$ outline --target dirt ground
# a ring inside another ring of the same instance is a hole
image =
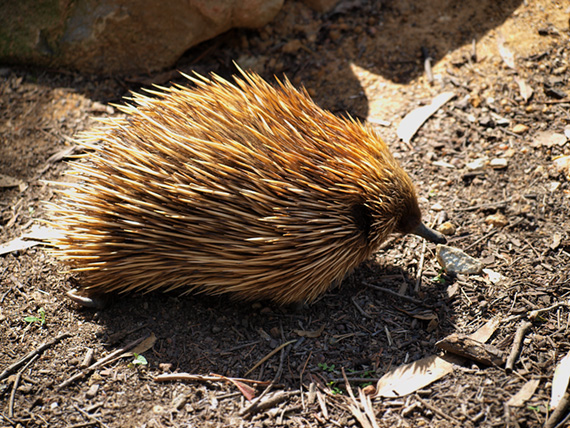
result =
[[[570,290],[570,171],[556,166],[570,153],[570,100],[569,3],[549,0],[373,1],[341,1],[335,10],[322,14],[289,0],[273,23],[259,30],[233,31],[187,52],[175,69],[151,76],[100,78],[55,71],[0,67],[0,175],[0,243],[18,238],[45,217],[45,201],[56,201],[50,181],[62,180],[68,164],[57,155],[74,146],[71,137],[93,125],[93,118],[118,114],[108,103],[117,102],[130,90],[179,78],[176,70],[229,75],[235,72],[232,60],[269,78],[286,75],[297,85],[304,85],[318,104],[338,114],[348,113],[375,126],[416,183],[427,223],[451,222],[457,229],[448,241],[500,275],[443,275],[436,259],[434,246],[414,237],[394,238],[379,253],[315,303],[303,308],[281,308],[266,302],[244,304],[221,297],[151,294],[120,297],[104,310],[83,309],[68,300],[64,293],[82,283],[40,246],[0,255],[0,373],[0,426],[53,427],[359,426],[341,371],[345,371],[355,393],[397,366],[440,353],[434,343],[452,333],[471,333],[494,317],[501,323],[488,343],[509,354],[520,322],[532,322],[513,370],[467,361],[451,373],[405,397],[373,399],[374,426],[385,427],[542,427],[551,415],[549,405],[554,368],[570,350]],[[399,140],[395,131],[405,114],[448,90],[456,96],[431,117],[408,144]],[[159,382],[154,377],[167,373],[214,374],[260,381],[251,386],[263,404],[252,407],[236,384],[217,379]],[[133,356],[100,361],[136,340],[155,335],[155,343],[142,353],[148,364],[132,364]],[[521,406],[506,404],[531,379],[538,383]],[[568,408],[557,426],[570,426]],[[85,376],[62,386],[64,382],[80,372]],[[102,364],[89,371],[83,368],[97,360]],[[19,360],[24,364],[3,372]],[[424,60],[430,57],[431,77]],[[22,359],[35,350],[34,358]]]

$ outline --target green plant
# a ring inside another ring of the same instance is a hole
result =
[[[132,368],[133,367],[141,365],[147,365],[148,363],[145,357],[142,355],[135,353],[133,353],[134,358],[133,360],[128,366]]]
[[[446,280],[444,277],[444,271],[442,268],[435,277],[431,279],[432,282],[444,285],[446,284]]]
[[[45,311],[41,306],[38,311],[39,315],[39,317],[33,316],[28,316],[24,318],[24,321],[30,323],[37,323],[39,322],[41,326],[44,326],[46,321],[46,316]]]
[[[318,367],[325,371],[332,373],[336,373],[334,364],[330,365],[329,365],[326,363],[318,363]]]

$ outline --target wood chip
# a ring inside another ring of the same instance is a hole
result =
[[[503,352],[494,346],[471,339],[468,335],[454,333],[436,343],[436,346],[440,349],[469,359],[488,366],[495,365],[499,366],[505,364],[505,356]]]

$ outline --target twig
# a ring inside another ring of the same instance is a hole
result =
[[[120,358],[130,349],[142,342],[146,338],[140,338],[130,343],[123,348],[121,348],[113,352],[106,357],[96,362],[60,384],[57,388],[61,389],[82,378],[92,371],[96,368],[114,360]]]
[[[570,405],[570,391],[567,390],[566,392],[548,419],[545,424],[545,428],[552,428],[556,427],[558,422],[565,413]],[[560,422],[560,427],[567,426],[565,423],[570,417],[569,413],[564,420]]]
[[[240,378],[231,378],[215,374],[212,374],[208,376],[202,375],[194,375],[186,373],[178,373],[174,374],[168,374],[158,375],[152,379],[157,382],[176,381],[200,381],[209,382],[230,381],[230,379],[234,381],[245,383],[250,383],[255,384],[266,385],[270,383],[269,381],[262,381],[250,379]]]
[[[34,355],[30,361],[17,373],[15,378],[13,384],[9,402],[8,415],[11,419],[14,415],[13,411],[14,409],[14,405],[15,397],[20,379],[22,374],[40,355]]]
[[[373,289],[392,295],[402,299],[416,304],[421,306],[425,306],[423,301],[416,299],[412,297],[400,294],[392,290],[382,287],[371,284],[364,281],[363,280],[363,284]]]
[[[364,311],[357,303],[354,296],[353,298],[352,296],[351,300],[354,305],[360,314],[366,318],[371,319],[373,319],[373,317]]]
[[[440,410],[434,406],[433,406],[426,401],[421,398],[417,393],[415,397],[421,404],[434,413],[447,420],[452,422],[458,426],[462,426],[462,424],[456,419]]]
[[[41,354],[47,349],[56,344],[63,339],[71,336],[71,333],[62,333],[53,339],[41,345],[37,348],[29,353],[24,357],[19,360],[4,370],[0,375],[0,380],[4,379],[10,374],[19,368],[32,358],[37,355]]]
[[[244,376],[247,376],[262,364],[282,349],[287,346],[291,344],[296,342],[298,340],[292,340],[282,344],[273,350],[268,354],[264,357],[249,370],[246,372]]]
[[[482,241],[486,240],[493,235],[500,231],[506,230],[515,226],[522,222],[524,220],[521,218],[512,223],[507,225],[501,229],[494,229],[479,239],[474,242],[470,245],[463,249],[463,251],[466,251],[470,249],[481,242]]]
[[[88,419],[92,420],[101,425],[101,427],[107,427],[107,425],[94,416],[89,414],[89,413],[78,407],[77,405],[73,404],[73,407],[82,414]]]
[[[512,372],[515,363],[521,351],[522,347],[522,343],[527,332],[533,324],[527,321],[522,321],[517,330],[515,336],[512,346],[511,351],[507,360],[505,367],[506,372],[508,373]]]
[[[416,295],[419,293],[420,286],[422,277],[424,261],[425,260],[426,242],[427,241],[423,240],[421,253],[417,271],[416,280],[414,291]]]
[[[530,320],[534,320],[543,313],[548,312],[559,307],[563,306],[570,307],[570,300],[566,300],[568,301],[564,301],[558,302],[550,307],[533,310],[529,312],[528,317]]]

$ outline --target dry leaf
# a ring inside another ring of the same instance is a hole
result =
[[[507,405],[514,407],[520,407],[524,405],[526,401],[528,401],[533,395],[540,382],[540,379],[532,379],[525,383],[521,389],[512,397],[508,400]]]
[[[500,34],[497,39],[497,44],[500,56],[508,67],[512,69],[516,69],[515,59],[514,55],[504,44],[504,38]]]
[[[235,385],[248,401],[251,401],[254,397],[255,399],[255,389],[237,380],[230,378],[224,377],[222,378],[230,382]]]
[[[156,337],[154,333],[151,333],[151,335],[145,339],[140,343],[133,349],[130,352],[134,354],[141,354],[150,349],[153,347],[156,341]]]
[[[403,118],[397,130],[397,136],[406,143],[410,142],[412,138],[425,121],[430,117],[446,103],[456,95],[452,92],[445,92],[435,97],[431,103],[431,104],[414,109]]]
[[[293,330],[296,334],[302,337],[315,338],[320,337],[320,336],[323,332],[325,328],[325,324],[323,324],[318,330],[310,331],[308,331],[296,329]]]
[[[526,103],[530,99],[533,93],[532,87],[523,79],[515,76],[515,80],[519,87],[520,93]]]
[[[382,397],[391,398],[398,397],[412,393],[436,381],[454,370],[455,364],[459,364],[465,360],[452,356],[438,357],[440,356],[430,356],[406,365],[400,366],[385,374],[378,382],[376,387],[377,391],[375,397]],[[471,339],[485,343],[492,335],[500,323],[498,319],[492,319],[474,333],[469,336]]]
[[[560,362],[557,366],[554,373],[552,384],[552,390],[551,395],[550,408],[553,409],[557,407],[560,401],[564,395],[569,386],[570,374],[570,351]]]

